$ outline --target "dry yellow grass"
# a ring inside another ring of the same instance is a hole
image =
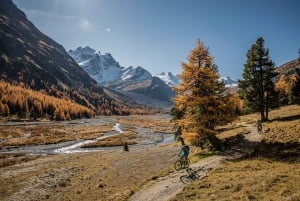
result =
[[[18,146],[30,144],[44,144],[57,143],[59,142],[72,140],[77,139],[72,134],[72,132],[68,132],[68,129],[64,129],[64,127],[62,126],[55,126],[55,127],[47,125],[35,126],[29,126],[23,125],[25,126],[1,126],[0,129],[1,138],[0,139],[0,147],[13,146]]]
[[[3,167],[9,166],[20,163],[29,161],[34,160],[40,157],[40,155],[30,155],[22,153],[9,153],[7,154],[1,154],[0,157],[0,168]]]
[[[254,154],[242,159],[235,161],[229,161],[224,165],[214,171],[207,177],[203,180],[196,181],[187,187],[180,193],[170,201],[189,201],[198,200],[209,201],[255,200],[260,200],[277,201],[281,200],[300,201],[300,152],[299,148],[300,130],[300,106],[293,106],[283,107],[278,110],[274,110],[270,112],[270,121],[263,124],[263,139],[258,149]],[[233,136],[235,133],[244,132],[242,127],[228,125],[219,135],[221,138]],[[239,122],[245,122],[254,126],[255,122],[259,117],[259,114],[252,114],[240,117]]]
[[[0,147],[29,145],[50,144],[67,141],[81,139],[94,139],[101,136],[106,132],[113,130],[113,124],[109,123],[110,124],[99,126],[94,126],[90,125],[88,126],[84,126],[54,125],[45,125],[25,126],[27,125],[19,126],[0,126]]]
[[[178,147],[170,146],[155,147],[139,149],[132,149],[128,152],[124,152],[121,147],[120,150],[100,152],[71,154],[43,156],[35,160],[20,164],[1,168],[0,171],[0,192],[1,200],[24,200],[75,201],[120,201],[124,200],[144,183],[157,178],[161,172],[166,172],[175,161],[177,159]]]
[[[218,130],[220,133],[216,136],[220,139],[223,139],[228,138],[234,136],[238,134],[244,134],[248,132],[250,132],[243,126],[235,126],[237,125],[233,126],[229,125],[230,126],[219,128]]]
[[[268,142],[292,143],[300,143],[300,106],[298,106],[292,105],[294,106],[290,106],[284,107],[278,110],[273,111],[270,113],[270,117],[271,121],[263,124],[264,136],[265,140]]]
[[[123,117],[119,117],[118,120],[120,123],[125,124],[135,125],[144,128],[151,128],[154,132],[167,133],[174,133],[174,127],[173,123],[170,122],[170,117],[156,115],[152,115],[148,116],[144,115],[146,116],[137,116]]]
[[[131,131],[127,131],[127,132],[116,135],[106,138],[102,140],[98,140],[98,141],[86,144],[83,146],[84,148],[101,147],[118,146],[123,146],[125,142],[129,145],[136,144],[138,143],[135,141],[137,137],[135,132]]]
[[[276,161],[272,161],[264,159],[256,159],[252,160],[246,160],[238,162],[229,162],[220,168],[216,170],[203,180],[197,181],[185,188],[183,192],[179,194],[173,199],[170,201],[186,201],[201,200],[205,201],[212,200],[220,201],[247,200],[263,200],[274,201],[285,200],[298,201],[300,198],[299,186],[300,188],[300,164],[298,163],[289,164]]]

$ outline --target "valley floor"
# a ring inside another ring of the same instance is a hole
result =
[[[174,163],[177,157],[179,147],[167,145],[158,147],[133,148],[126,152],[121,149],[120,150],[104,151],[92,153],[61,154],[55,155],[42,156],[36,159],[11,166],[4,167],[0,169],[0,196],[2,201],[12,201],[47,200],[76,201],[89,200],[94,201],[122,200],[132,194],[134,190],[147,181],[155,179],[161,174],[162,170],[169,171],[170,165]]]
[[[1,154],[0,161],[12,161],[6,159],[10,157],[18,162],[3,164],[0,168],[0,196],[2,201],[24,201],[43,200],[80,201],[84,200],[91,201],[101,200],[106,201],[127,200],[131,201],[158,200],[181,200],[268,200],[287,200],[296,201],[300,200],[300,163],[299,128],[300,124],[299,113],[300,107],[289,107],[284,111],[274,111],[272,115],[273,120],[264,125],[264,135],[259,135],[254,127],[256,115],[242,117],[228,129],[220,135],[228,136],[233,134],[242,133],[244,138],[236,144],[231,146],[224,152],[194,162],[191,166],[192,176],[184,170],[175,171],[173,167],[174,162],[178,159],[177,155],[181,147],[176,144],[160,145],[153,144],[149,146],[129,146],[129,151],[124,151],[122,146],[112,150],[107,150],[85,153],[59,154],[34,154],[11,153]],[[145,119],[139,120],[132,116],[132,119],[118,119],[122,123],[129,124],[133,123],[141,125],[145,123]],[[196,148],[192,147],[193,155],[195,152]],[[157,127],[152,124],[153,129]],[[231,130],[231,134],[226,132]]]

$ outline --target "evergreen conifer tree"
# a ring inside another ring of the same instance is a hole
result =
[[[278,107],[278,94],[275,90],[274,84],[272,80],[273,77],[276,76],[275,69],[275,64],[270,60],[269,55],[269,50],[264,47],[264,39],[261,37],[257,39],[255,45],[254,43],[249,51],[248,49],[247,57],[247,61],[245,65],[244,64],[243,80],[239,80],[240,94],[244,101],[244,106],[245,112],[260,112],[262,121],[268,120],[268,112],[270,108]]]
[[[181,81],[178,87],[175,89],[176,95],[174,99],[174,107],[172,111],[174,123],[178,128],[180,135],[182,132],[182,137],[195,145],[201,145],[203,141],[209,141],[212,146],[217,149],[220,149],[220,144],[218,138],[214,135],[216,134],[215,129],[216,126],[231,121],[234,117],[234,113],[235,109],[229,96],[224,93],[225,87],[224,83],[220,82],[219,79],[218,68],[213,62],[213,58],[209,52],[207,47],[199,40],[196,48],[192,50],[187,63],[182,63],[182,74],[180,75]]]

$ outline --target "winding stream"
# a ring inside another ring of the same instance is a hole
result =
[[[83,152],[98,151],[100,150],[94,150],[80,149],[83,145],[91,143],[96,142],[99,140],[102,140],[109,137],[117,135],[121,133],[125,133],[124,132],[120,127],[120,125],[121,124],[117,123],[113,126],[113,129],[117,131],[118,133],[110,135],[102,136],[97,138],[93,140],[87,140],[73,144],[73,145],[68,146],[57,149],[54,150],[54,153],[68,153]]]
[[[29,145],[17,147],[0,148],[0,153],[19,153],[42,154],[67,154],[83,152],[89,152],[102,151],[116,149],[120,149],[120,146],[105,147],[89,148],[82,148],[83,145],[105,139],[106,138],[124,133],[122,129],[122,124],[118,123],[111,119],[107,120],[99,120],[101,121],[89,120],[88,119],[83,121],[76,120],[71,122],[58,122],[54,124],[72,124],[77,125],[81,124],[98,125],[103,125],[103,123],[114,122],[113,130],[106,133],[102,136],[92,140],[76,140],[58,143],[54,144],[38,145]],[[136,127],[135,131],[141,140],[137,145],[130,145],[134,147],[149,146],[153,146],[172,143],[174,140],[173,134],[158,133],[154,132],[149,128],[144,128]],[[21,124],[17,122],[14,124],[9,122],[10,126],[17,126]],[[40,123],[33,122],[26,125],[35,125]]]

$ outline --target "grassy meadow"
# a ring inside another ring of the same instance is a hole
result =
[[[239,159],[227,161],[224,165],[215,170],[208,176],[202,180],[198,180],[189,185],[180,193],[170,201],[216,200],[217,201],[249,200],[282,201],[280,200],[300,201],[300,106],[287,106],[270,112],[270,121],[263,124],[263,130],[262,141],[258,148],[248,155]],[[239,133],[248,133],[247,128],[238,123],[245,122],[254,125],[259,116],[258,113],[242,116],[236,121],[226,127],[220,128],[221,132],[218,137],[222,138],[232,136]]]
[[[27,126],[25,122],[24,125],[14,126],[0,126],[0,147],[12,147],[16,146],[32,145],[51,144],[79,139],[86,140],[90,139],[94,139],[103,135],[104,133],[112,130],[113,124],[109,123],[105,125],[99,126],[92,126],[94,125],[84,126],[80,125],[78,126],[56,125],[43,125]]]
[[[114,150],[88,153],[60,154],[50,155],[33,155],[22,153],[0,154],[0,197],[4,200],[60,200],[64,201],[73,200],[92,200],[96,201],[121,200],[126,200],[133,194],[141,189],[144,184],[158,181],[168,175],[172,177],[174,170],[173,166],[181,147],[179,142],[169,145],[138,148],[130,147],[128,152],[124,152],[122,147]],[[300,145],[300,106],[288,106],[270,112],[270,121],[263,124],[263,133],[261,142],[256,144],[254,148],[247,154],[227,160],[224,164],[211,171],[206,177],[188,184],[183,190],[170,200],[172,201],[197,200],[210,201],[255,200],[278,201],[283,200],[300,201]],[[19,138],[28,140],[35,135],[44,140],[47,135],[49,139],[58,140],[65,133],[73,139],[83,138],[92,139],[102,136],[104,132],[112,131],[114,124],[109,123],[99,127],[92,126],[86,127],[37,127],[36,131],[31,127],[30,137],[21,127],[15,126],[2,131],[9,140],[0,139],[0,142],[13,145],[13,139]],[[171,133],[173,128],[169,118],[163,116],[147,116],[114,117],[122,126],[123,134],[115,135],[85,146],[96,146],[119,145],[123,142],[135,142],[137,136],[134,130],[134,126],[149,128],[156,132]],[[258,113],[239,117],[235,122],[219,128],[218,138],[224,139],[233,138],[240,134],[246,134],[253,131],[256,120],[260,117]],[[208,152],[192,146],[191,153],[191,159],[192,163],[215,154],[214,152]]]

